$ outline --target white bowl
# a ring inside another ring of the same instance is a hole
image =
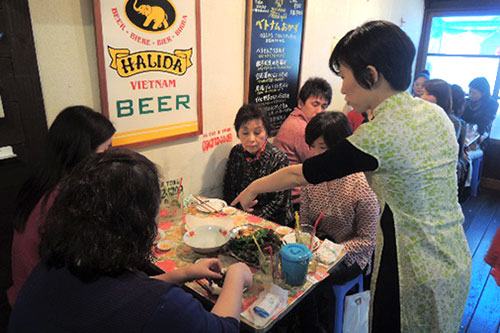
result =
[[[203,225],[191,230],[186,232],[183,237],[184,242],[195,252],[203,254],[215,252],[228,242],[230,238],[229,232],[224,227],[213,225]]]

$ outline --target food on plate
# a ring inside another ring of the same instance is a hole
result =
[[[274,254],[282,247],[282,242],[280,238],[273,230],[254,226],[242,226],[234,229],[234,234],[232,231],[232,237],[228,244],[228,248],[235,257],[253,266],[258,267],[259,263],[258,257],[259,253],[256,245],[252,237],[253,236],[259,244],[260,248],[264,250],[267,246],[272,246]]]
[[[168,251],[172,249],[174,245],[175,244],[171,241],[167,240],[163,240],[159,241],[157,245],[156,245],[159,250],[164,251]]]
[[[222,209],[222,212],[227,215],[231,215],[237,212],[236,208],[231,206],[227,206]]]
[[[293,230],[292,228],[284,226],[281,226],[276,229],[276,231],[277,233],[282,236],[286,235],[292,232]]]

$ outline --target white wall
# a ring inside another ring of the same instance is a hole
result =
[[[307,5],[307,11],[302,58],[301,84],[312,76],[319,76],[324,78],[333,86],[333,98],[329,110],[342,110],[345,104],[344,96],[340,94],[341,80],[332,73],[328,66],[328,60],[335,44],[345,33],[359,25],[371,20],[387,20],[401,26],[401,19],[405,22],[402,26],[403,30],[410,36],[416,48],[418,47],[422,25],[424,10],[424,0],[351,0],[347,1],[337,0],[308,0]]]
[[[92,0],[50,0],[50,7],[46,1],[29,0],[30,8],[47,119],[50,124],[61,109],[69,105],[84,104],[100,111],[100,106]],[[201,0],[203,104],[203,125],[205,133],[231,127],[237,110],[243,102],[244,76],[244,45],[246,0]],[[424,8],[424,0],[308,0],[303,49],[301,82],[312,76],[322,76],[333,85],[334,97],[330,109],[340,109],[344,106],[343,97],[340,93],[340,80],[331,73],[328,67],[328,60],[335,38],[339,39],[349,30],[370,19],[385,19],[400,24],[401,17],[406,23],[402,26],[418,47]],[[207,152],[202,152],[202,136],[138,149],[142,153],[159,165],[166,179],[184,177],[185,193],[200,193],[208,195],[220,194],[222,177],[226,160],[232,144],[223,144]],[[238,142],[233,130],[233,144]]]

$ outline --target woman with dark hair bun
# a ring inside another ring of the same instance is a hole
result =
[[[157,167],[141,154],[121,148],[112,148],[103,153],[92,155],[73,170],[58,186],[58,193],[44,223],[41,227],[40,263],[36,266],[20,293],[10,318],[9,332],[158,332],[166,330],[170,332],[238,332],[243,289],[252,283],[252,273],[246,264],[240,263],[229,266],[221,293],[211,313],[207,312],[200,303],[177,285],[203,278],[222,279],[220,262],[215,258],[199,260],[193,265],[150,278],[140,268],[151,262],[153,242],[157,234],[157,222],[161,195]]]
[[[57,194],[57,186],[61,179],[70,172],[78,163],[89,155],[105,151],[111,144],[111,138],[115,132],[115,128],[109,120],[101,114],[86,106],[70,106],[59,113],[50,127],[45,144],[45,154],[36,169],[22,187],[16,199],[16,208],[17,214],[14,224],[14,236],[12,250],[12,271],[13,285],[7,292],[10,305],[14,305],[18,293],[32,270],[39,261],[38,247],[40,240],[38,229],[43,223],[45,216]]]
[[[458,332],[469,290],[471,273],[471,256],[462,225],[464,217],[457,199],[457,182],[456,169],[458,146],[453,126],[440,107],[411,96],[406,90],[411,82],[411,68],[415,52],[414,45],[406,33],[393,23],[382,21],[371,21],[349,32],[337,43],[330,58],[330,69],[343,79],[341,91],[345,96],[346,102],[358,112],[373,109],[373,120],[360,126],[352,135],[336,144],[326,152],[306,160],[303,164],[290,166],[253,182],[233,201],[251,211],[252,202],[257,194],[338,179],[357,172],[364,172],[383,209],[377,234],[373,275],[371,286],[371,330],[375,332]]]
[[[439,105],[447,114],[451,114],[452,110],[452,97],[451,88],[449,84],[445,81],[441,79],[434,79],[425,81],[424,85],[423,94],[419,97],[429,102]]]
[[[491,95],[489,82],[483,77],[479,77],[472,80],[469,85],[470,90],[469,93],[469,97],[466,102],[462,119],[468,123],[477,124],[479,134],[489,133],[493,120],[495,119],[499,104]]]

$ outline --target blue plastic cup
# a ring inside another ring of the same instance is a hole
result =
[[[291,243],[293,244],[288,244],[281,248],[280,253],[281,259],[282,273],[282,277],[288,285],[296,286],[304,284],[307,276],[309,261],[312,256],[311,252],[305,245],[296,243]]]

